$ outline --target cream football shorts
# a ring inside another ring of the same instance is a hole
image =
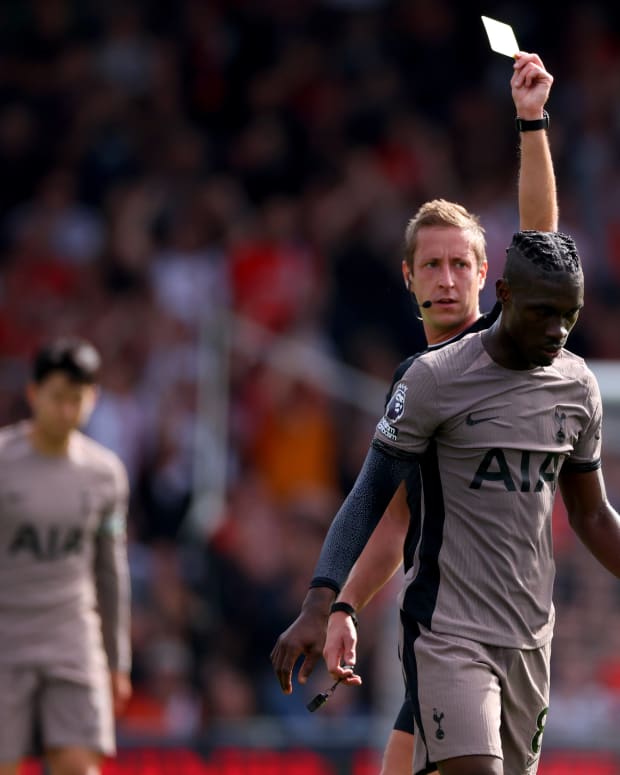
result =
[[[110,681],[107,670],[101,669],[91,676],[90,684],[77,683],[55,676],[44,669],[0,666],[0,762],[15,762],[25,757],[55,748],[72,747],[83,747],[107,755],[115,753],[115,733]]]
[[[413,700],[416,731],[414,771],[417,775],[434,771],[436,762],[461,756],[486,755],[503,759],[505,775],[536,775],[549,699],[550,643],[538,649],[525,650],[484,645],[465,638],[432,632],[420,625],[404,625],[401,649],[406,680]]]

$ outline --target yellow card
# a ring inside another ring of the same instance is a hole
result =
[[[512,26],[485,16],[480,16],[485,27],[491,49],[496,52],[512,58],[517,54],[519,48]]]

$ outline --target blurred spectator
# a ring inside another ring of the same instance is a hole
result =
[[[26,238],[29,233],[38,233],[50,252],[68,263],[82,264],[94,261],[101,252],[104,232],[101,219],[95,211],[76,200],[76,176],[70,169],[57,169],[52,171],[42,179],[37,189],[35,198],[8,214],[7,222],[9,240],[18,242]]]
[[[127,731],[190,736],[223,720],[273,713],[289,723],[304,706],[281,697],[267,659],[274,640],[298,609],[327,525],[363,458],[380,408],[351,376],[344,379],[308,356],[336,357],[385,383],[397,362],[425,345],[399,274],[404,226],[421,201],[439,196],[462,201],[480,215],[487,231],[491,281],[497,277],[510,231],[517,229],[514,135],[504,83],[509,62],[490,53],[478,15],[454,0],[329,0],[308,3],[80,2],[65,0],[8,0],[0,6],[0,415],[5,424],[25,414],[19,395],[27,358],[47,334],[81,333],[99,344],[106,364],[101,397],[88,431],[123,457],[132,480],[131,538],[136,694],[124,722]],[[610,4],[567,2],[561,15],[529,1],[507,9],[521,45],[541,51],[556,76],[550,130],[559,183],[561,228],[575,236],[586,267],[587,303],[569,345],[585,358],[620,358],[616,321],[620,282],[620,166],[618,162],[620,55],[617,11]],[[557,732],[576,736],[617,719],[620,693],[615,641],[599,636],[618,609],[619,585],[592,572],[568,530],[560,503],[553,520],[558,562],[554,688],[566,727]],[[327,712],[366,716],[385,702],[385,686],[395,683],[392,669],[382,681],[383,654],[396,654],[392,628],[381,626],[394,603],[388,594],[369,613],[361,657],[368,676],[363,692],[337,692]],[[197,491],[205,465],[204,438],[219,444],[228,471],[223,494]],[[620,467],[616,408],[607,407],[606,466]],[[204,496],[222,510],[208,527],[200,519]],[[228,415],[203,431],[210,401]],[[484,12],[505,19],[506,4],[492,3]],[[620,489],[610,481],[610,498],[618,506]],[[487,283],[485,308],[494,300],[493,282]],[[308,691],[324,689],[319,675]],[[587,682],[588,696],[574,693]]]

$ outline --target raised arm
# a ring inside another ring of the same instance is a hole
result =
[[[391,577],[400,563],[403,542],[406,534],[408,518],[407,508],[401,492],[401,497],[395,500],[390,508],[390,517],[382,519],[355,565],[350,578],[340,592],[339,599],[348,602],[357,609],[365,606]],[[558,212],[554,171],[546,130],[521,132],[519,191],[520,228],[547,231],[557,231]],[[524,119],[531,120],[541,118],[554,79],[545,69],[539,56],[532,53],[520,52],[514,66],[514,71],[510,84],[517,115]],[[400,500],[400,508],[394,506]]]
[[[299,616],[278,639],[270,657],[284,693],[292,692],[292,673],[294,665],[300,655],[305,655],[298,674],[299,683],[305,683],[321,655],[329,620],[331,632],[339,639],[337,627],[344,634],[351,631],[351,622],[345,614],[339,613],[329,618],[330,608],[336,597],[339,585],[331,584],[323,578],[314,580],[315,585],[308,591]],[[366,604],[391,577],[401,563],[403,544],[407,529],[408,517],[406,509],[391,506],[388,515],[382,519],[372,534],[344,587],[340,592],[339,599],[359,608]],[[557,230],[558,214],[555,181],[546,131],[523,132],[521,140],[519,191],[520,229]],[[545,70],[538,55],[521,52],[518,57],[511,83],[512,94],[518,116],[525,119],[541,118],[553,79]],[[333,534],[324,545],[332,545]],[[404,500],[401,495],[396,501]],[[335,653],[329,645],[330,653]]]
[[[518,193],[521,230],[532,229],[543,231],[558,231],[558,211],[556,185],[552,160],[546,128],[520,132],[520,164]],[[512,95],[517,116],[528,121],[541,119],[554,79],[546,70],[539,56],[533,53],[519,52],[516,59],[511,84]]]
[[[558,209],[554,171],[546,129],[520,132],[520,163],[518,193],[520,220],[520,228],[554,232],[558,226]],[[390,507],[390,515],[382,519],[356,563],[349,579],[337,598],[348,603],[358,610],[365,606],[391,577],[400,563],[403,542],[406,534],[408,516],[406,508],[396,509]],[[539,55],[520,51],[515,63],[510,85],[517,115],[524,120],[541,119],[554,79],[545,69]],[[355,632],[345,614],[339,613],[329,619],[324,655],[328,667],[337,665],[341,658],[346,663],[354,662]]]

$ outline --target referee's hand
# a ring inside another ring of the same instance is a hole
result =
[[[536,53],[519,52],[514,63],[511,84],[512,96],[518,116],[525,119],[535,119],[541,117],[544,106],[548,99],[554,78],[546,69],[540,57]]]
[[[323,656],[328,670],[332,677],[336,680],[350,686],[361,685],[362,681],[361,677],[354,672],[356,661],[357,630],[352,618],[343,612],[338,612],[331,615],[329,619],[325,644],[323,651]]]

